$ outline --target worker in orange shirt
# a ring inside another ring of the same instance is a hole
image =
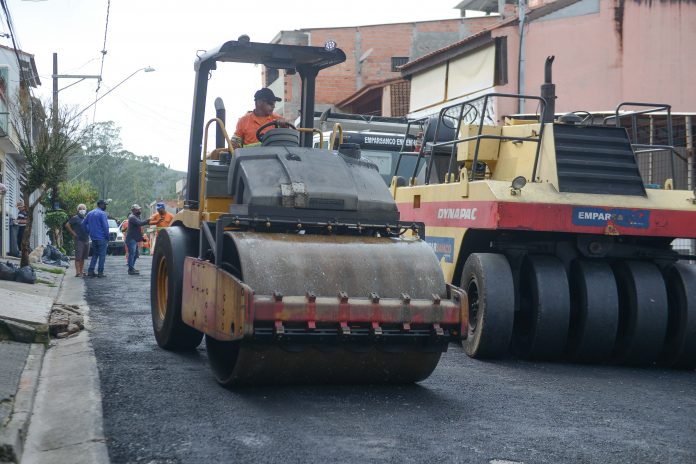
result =
[[[286,125],[287,121],[274,112],[275,104],[281,100],[268,88],[263,88],[254,93],[255,106],[254,110],[248,112],[239,119],[232,140],[232,145],[234,149],[260,143],[255,134],[260,126],[276,120],[281,125]],[[264,132],[271,129],[274,126],[269,126]]]
[[[156,205],[157,211],[150,217],[149,222],[150,225],[154,225],[158,228],[162,228],[170,226],[174,216],[170,213],[166,211],[165,204],[162,202],[158,202]]]

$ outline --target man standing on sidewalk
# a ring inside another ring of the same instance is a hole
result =
[[[86,205],[80,203],[77,208],[77,214],[69,219],[65,227],[73,237],[75,245],[75,261],[76,277],[81,277],[85,275],[84,270],[84,262],[87,258],[89,254],[89,236],[82,224],[86,215]]]
[[[109,229],[106,211],[107,201],[102,199],[97,202],[97,207],[88,213],[83,222],[83,227],[87,228],[90,237],[92,241],[93,254],[88,269],[88,276],[93,277],[105,277],[104,272],[104,267],[109,237]],[[98,262],[97,274],[95,274],[95,266]]]
[[[139,271],[135,269],[135,262],[139,256],[138,244],[143,241],[142,226],[148,225],[149,219],[140,220],[141,208],[138,204],[133,204],[131,208],[131,213],[128,218],[127,227],[126,243],[128,250],[128,275],[138,275]]]

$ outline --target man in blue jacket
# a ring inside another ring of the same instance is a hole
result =
[[[102,199],[97,202],[97,207],[89,212],[86,216],[83,222],[83,227],[87,228],[92,244],[92,250],[93,252],[89,266],[87,275],[90,277],[105,277],[104,272],[104,267],[109,237],[109,228],[106,211],[107,202]],[[95,273],[95,267],[98,259],[98,267],[96,275]]]

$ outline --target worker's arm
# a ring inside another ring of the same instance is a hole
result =
[[[147,222],[151,225],[155,225],[158,223],[159,219],[159,213],[155,212],[149,219],[149,222]]]
[[[233,150],[239,148],[243,145],[244,138],[243,125],[243,118],[240,118],[237,123],[235,131],[231,140]]]
[[[73,238],[77,238],[77,235],[72,228],[69,221],[67,223],[66,221],[65,227],[72,236]]]
[[[281,126],[287,126],[289,123],[289,121],[281,116],[275,113],[273,115],[275,121]]]
[[[100,221],[100,226],[105,236],[107,241],[108,241],[109,237],[109,228],[108,221],[106,213],[104,213],[100,215],[101,217],[99,223]]]

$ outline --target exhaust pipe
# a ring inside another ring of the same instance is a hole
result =
[[[223,100],[219,97],[217,97],[214,102],[214,106],[216,111],[216,118],[220,119],[225,126],[226,124],[226,112]],[[216,148],[223,148],[225,145],[225,141],[224,136],[220,127],[217,123],[216,125]]]
[[[545,99],[546,105],[542,117],[542,123],[553,123],[555,114],[555,101],[556,97],[555,90],[555,85],[552,81],[552,66],[555,56],[548,56],[545,63],[545,80],[541,87],[541,97]]]

